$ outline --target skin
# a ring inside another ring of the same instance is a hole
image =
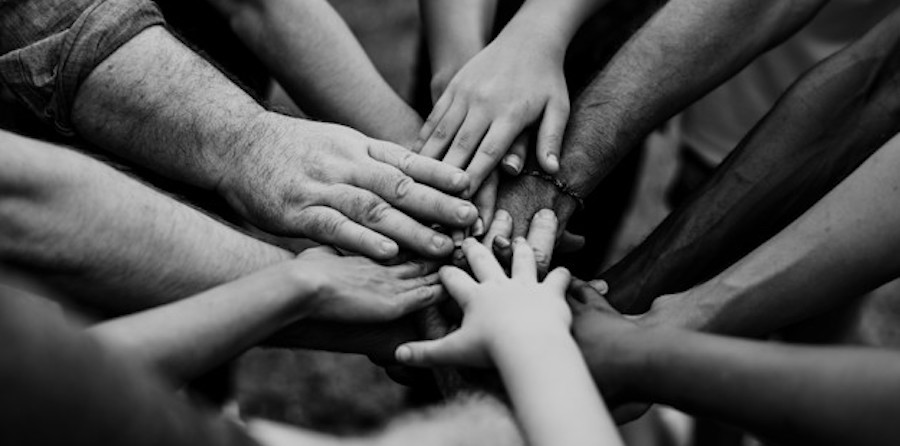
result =
[[[380,75],[347,25],[326,0],[210,0],[211,4],[227,17],[233,30],[264,64],[297,104],[307,112],[326,120],[350,126],[369,136],[394,142],[412,148],[423,121],[387,83]]]
[[[407,263],[391,267],[383,266],[361,257],[343,257],[331,248],[320,247],[306,250],[294,260],[276,265],[248,276],[176,302],[105,322],[91,328],[91,332],[108,346],[155,369],[164,377],[176,383],[186,383],[253,346],[280,329],[307,319],[349,323],[390,321],[435,303],[443,293],[436,274],[429,274],[425,264]]]
[[[598,73],[575,102],[562,144],[562,156],[557,177],[583,196],[589,194],[627,152],[640,144],[651,131],[698,98],[726,80],[763,52],[784,40],[803,25],[825,4],[825,0],[769,1],[721,0],[671,0],[664,5],[619,51],[604,69]],[[556,212],[563,228],[576,207],[576,201],[550,183],[531,176],[518,176],[501,185],[497,206],[510,212],[514,221],[514,234],[523,234],[532,215],[539,209],[550,208]]]
[[[464,196],[473,196],[516,139],[528,126],[534,124],[538,127],[537,148],[539,164],[550,173],[558,171],[560,146],[569,110],[568,93],[562,66],[566,48],[578,28],[603,2],[585,0],[561,4],[552,1],[528,0],[521,8],[500,34],[455,74],[435,104],[419,135],[421,154],[441,159],[450,164],[465,169],[473,179]]]
[[[125,444],[138,446],[157,444],[180,445],[334,445],[338,444],[363,445],[408,444],[445,445],[476,442],[491,438],[491,444],[515,446],[523,444],[515,424],[501,403],[486,397],[472,397],[458,400],[420,415],[397,420],[382,432],[359,438],[338,438],[258,420],[248,420],[248,427],[243,427],[191,405],[172,390],[154,371],[108,347],[47,308],[38,297],[0,285],[0,336],[16,341],[0,351],[0,373],[7,398],[0,399],[0,412],[7,421],[0,435],[3,444]],[[22,401],[41,401],[43,404],[22,404]],[[34,353],[49,351],[55,354]]]
[[[748,135],[703,188],[683,206],[676,210],[640,245],[618,264],[600,275],[610,284],[610,300],[616,308],[629,313],[646,311],[655,297],[685,290],[715,275],[785,227],[825,195],[900,130],[900,121],[894,118],[900,109],[899,91],[900,57],[895,50],[900,42],[900,14],[894,13],[859,40],[815,67],[790,88],[769,113]],[[795,255],[786,248],[782,253],[789,258]],[[784,257],[773,252],[771,261]]]
[[[538,445],[565,444],[621,444],[611,419],[594,385],[578,349],[570,334],[571,314],[563,299],[570,277],[565,269],[554,270],[542,282],[538,282],[534,252],[524,239],[515,240],[513,260],[509,277],[488,249],[473,239],[467,239],[462,246],[474,277],[454,267],[443,267],[440,280],[465,312],[461,328],[441,339],[405,344],[397,349],[397,359],[407,364],[421,366],[467,366],[481,367],[496,366],[499,370],[529,444]]]
[[[170,177],[220,194],[245,218],[262,229],[282,236],[302,236],[381,259],[394,258],[402,246],[424,255],[439,257],[452,252],[451,240],[412,218],[454,227],[469,227],[477,217],[474,206],[448,194],[465,190],[470,182],[463,171],[414,154],[399,146],[369,138],[349,128],[285,117],[267,112],[200,57],[187,49],[162,27],[149,27],[106,58],[81,84],[73,108],[73,122],[80,135],[101,148]]]
[[[571,302],[576,313],[575,332],[592,372],[604,390],[615,389],[621,399],[664,403],[693,414],[713,417],[744,428],[768,441],[803,444],[837,444],[886,445],[895,443],[900,432],[894,417],[900,407],[900,389],[896,377],[900,370],[900,357],[894,352],[862,348],[804,347],[740,340],[668,328],[642,329],[613,310],[599,294],[584,286]]]

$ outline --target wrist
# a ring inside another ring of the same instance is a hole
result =
[[[223,139],[228,146],[222,151],[225,155],[216,160],[219,165],[214,191],[227,199],[240,195],[242,180],[248,174],[246,171],[248,167],[256,164],[254,160],[259,159],[265,147],[271,145],[270,136],[273,132],[273,113],[263,110],[258,113],[242,116],[231,128],[233,129],[230,135]]]
[[[525,355],[532,357],[542,350],[555,349],[559,346],[574,342],[568,328],[561,324],[526,324],[517,322],[509,324],[494,324],[488,337],[487,348],[492,360],[501,362]]]

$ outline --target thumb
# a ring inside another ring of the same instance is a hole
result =
[[[457,338],[460,336],[456,333],[452,333],[442,339],[411,342],[400,345],[395,352],[395,358],[399,363],[414,366],[424,367],[453,364],[457,364],[462,360],[463,354],[462,350],[458,347],[459,343]]]

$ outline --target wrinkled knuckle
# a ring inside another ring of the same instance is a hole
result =
[[[407,172],[411,170],[416,160],[416,155],[412,152],[404,151],[401,155],[398,161],[398,166],[402,171]]]
[[[382,201],[372,200],[364,205],[363,216],[364,220],[369,224],[378,224],[383,222],[386,218],[390,209],[389,205]]]
[[[497,144],[486,144],[482,146],[480,150],[483,155],[491,159],[497,159],[501,157],[505,152],[505,151],[500,148]]]
[[[469,150],[472,145],[472,141],[473,139],[471,134],[460,132],[457,136],[455,142],[454,140],[454,145],[460,149]]]
[[[450,133],[448,128],[444,125],[438,125],[435,129],[432,136],[435,140],[444,141],[450,137]]]
[[[411,177],[403,175],[405,176],[398,176],[396,179],[392,180],[392,184],[393,198],[400,200],[404,199],[409,195],[414,184],[414,182]]]

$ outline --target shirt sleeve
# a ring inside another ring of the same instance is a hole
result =
[[[157,5],[152,0],[26,0],[26,1],[0,1],[0,80],[38,117],[66,135],[72,135],[71,111],[78,88],[92,70],[123,44],[148,27],[165,24]]]

